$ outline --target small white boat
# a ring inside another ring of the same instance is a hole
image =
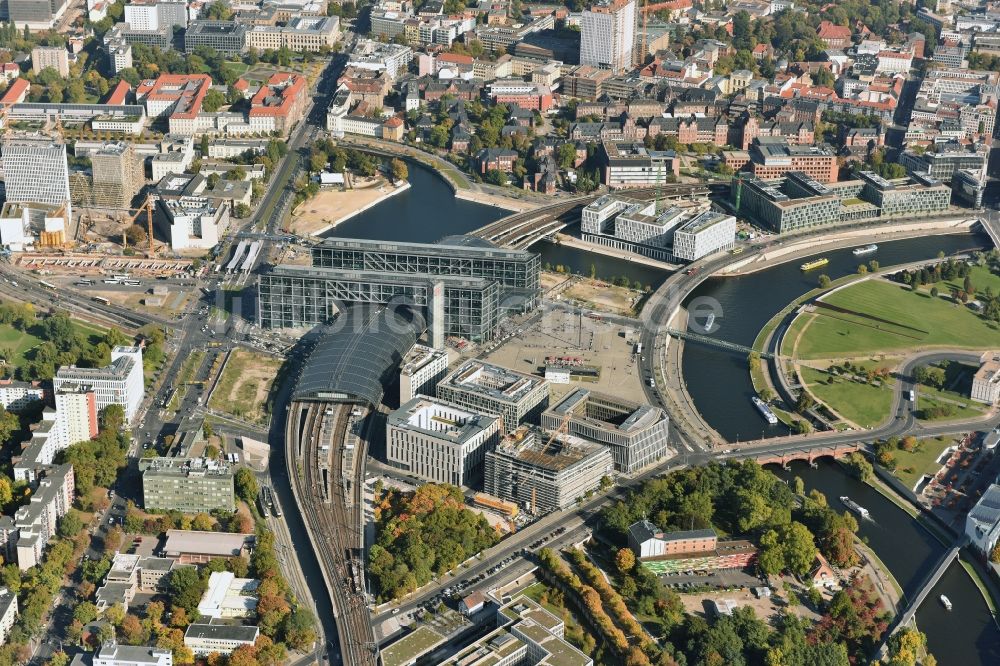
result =
[[[776,416],[766,403],[761,400],[756,396],[752,396],[751,401],[769,425],[775,425],[779,422]]]
[[[857,514],[864,519],[870,519],[870,513],[868,510],[846,496],[841,496],[839,499],[847,508]]]
[[[714,312],[710,312],[707,317],[705,321],[704,327],[707,332],[711,332],[713,326],[715,321],[716,316]]]
[[[871,244],[866,246],[857,248],[852,251],[855,256],[862,256],[868,254],[875,253],[878,249],[878,244]]]
[[[943,606],[948,610],[952,610],[952,603],[948,597],[942,594],[939,598]]]

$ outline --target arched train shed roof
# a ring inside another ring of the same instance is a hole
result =
[[[384,391],[384,385],[393,379],[403,356],[413,345],[426,326],[423,316],[407,308],[395,308],[355,306],[340,315],[326,328],[306,359],[293,396],[294,400],[322,400],[366,403],[373,407],[380,404]]]

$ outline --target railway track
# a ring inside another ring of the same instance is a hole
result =
[[[345,483],[342,466],[345,435],[350,424],[352,405],[342,404],[294,402],[289,410],[290,450],[301,465],[301,475],[293,475],[297,497],[325,577],[334,608],[341,663],[350,666],[378,666],[378,650],[372,629],[367,605],[360,536],[361,482],[351,471],[351,483]],[[350,508],[344,494],[345,488],[351,488]],[[364,451],[355,451],[355,455],[364,455]]]

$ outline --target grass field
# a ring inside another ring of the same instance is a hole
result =
[[[33,331],[23,332],[7,324],[0,324],[0,354],[10,366],[19,367],[25,363],[28,359],[27,355],[44,340]],[[98,344],[106,333],[106,329],[90,324],[73,320],[73,324],[77,331],[83,335],[89,344],[94,345]]]
[[[936,346],[947,346],[982,349],[1000,347],[1000,331],[965,307],[880,280],[869,280],[829,295],[825,300],[827,304],[852,311],[848,313],[820,310],[806,330],[792,328],[799,332],[797,357],[807,359],[845,357]],[[790,350],[794,340],[790,335],[783,351]]]
[[[1000,277],[985,267],[975,266],[971,268],[969,278],[976,292],[982,292],[989,286],[994,293],[1000,293]],[[948,280],[937,284],[940,294],[947,294],[954,290],[960,290],[964,289],[964,278]],[[928,290],[935,285],[926,285],[922,288]]]
[[[940,466],[935,461],[947,447],[955,443],[952,439],[944,437],[933,438],[920,440],[914,451],[910,452],[899,450],[895,452],[897,467],[894,474],[898,479],[908,487],[912,489],[923,475],[936,473]]]
[[[269,356],[240,349],[232,352],[219,380],[209,399],[210,407],[252,422],[261,423],[267,420],[267,405],[272,384],[282,365],[278,359]]]
[[[800,366],[800,372],[810,391],[816,398],[847,419],[863,427],[875,426],[888,416],[892,403],[894,382],[890,379],[879,387],[841,377],[836,377],[826,372],[809,367]],[[833,384],[826,383],[833,378]]]

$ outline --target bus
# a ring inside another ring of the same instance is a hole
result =
[[[105,279],[101,281],[105,284],[112,285],[116,285],[120,283],[120,279]]]
[[[142,282],[138,280],[124,280],[123,279],[122,284],[126,286],[141,286]]]
[[[81,279],[75,283],[75,286],[92,286],[94,283],[94,281],[90,279]]]
[[[110,305],[110,301],[106,298],[97,296],[95,296],[90,299],[93,301],[99,303],[103,305]]]
[[[128,273],[125,273],[121,274],[113,274],[112,277],[117,280],[127,280],[131,278],[131,275]]]
[[[42,280],[39,280],[39,284],[44,288],[53,291],[57,290],[56,289],[56,287],[50,283],[47,282]]]

